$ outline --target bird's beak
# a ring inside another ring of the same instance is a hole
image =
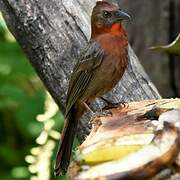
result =
[[[122,10],[118,10],[117,12],[116,10],[115,17],[116,21],[129,20],[131,19],[130,15],[123,11]]]

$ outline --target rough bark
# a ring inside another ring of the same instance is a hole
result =
[[[64,106],[69,77],[73,67],[77,60],[81,48],[83,48],[86,44],[90,34],[90,14],[95,1],[86,0],[51,0],[53,1],[45,0],[20,0],[16,1],[10,0],[0,0],[1,10],[9,28],[26,54],[29,60],[50,93],[59,106],[62,111],[64,111]],[[131,47],[129,47],[129,54],[130,60],[128,68],[121,82],[114,88],[112,92],[107,95],[107,98],[115,102],[122,101],[136,101],[146,99],[156,99],[160,97],[155,87],[150,80],[140,64]],[[82,135],[87,128],[87,121],[90,119],[86,116],[81,126],[79,133]],[[93,107],[97,108],[102,106],[102,102],[98,102]]]

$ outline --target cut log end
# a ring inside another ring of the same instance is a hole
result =
[[[128,107],[111,109],[112,116],[107,116],[97,117],[91,121],[92,123],[92,129],[89,135],[79,148],[75,161],[70,165],[69,174],[72,179],[99,179],[103,177],[105,179],[122,179],[127,178],[140,179],[151,178],[177,160],[180,144],[180,138],[179,127],[176,122],[180,122],[180,116],[177,114],[180,113],[180,99],[162,99],[160,100],[149,100],[129,103]],[[172,116],[174,120],[176,115],[176,121],[171,121]]]

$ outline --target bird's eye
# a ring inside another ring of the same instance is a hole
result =
[[[111,13],[107,11],[103,11],[103,17],[106,18],[110,18],[111,17]]]

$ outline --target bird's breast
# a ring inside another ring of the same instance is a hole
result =
[[[122,77],[126,68],[128,62],[128,58],[126,54],[121,54],[123,55],[119,56],[112,54],[110,54],[105,57],[99,70],[102,69],[102,74],[104,74],[104,81],[106,81],[108,87],[109,84],[109,88],[111,85],[112,89],[118,82]]]
[[[82,98],[84,100],[88,102],[90,102],[97,97],[100,97],[114,88],[117,83],[119,82],[123,75],[127,66],[128,60],[128,52],[127,47],[128,49],[128,43],[124,40],[121,38],[113,38],[106,37],[99,40],[100,47],[104,49],[105,54],[103,59],[100,65],[94,70],[93,75],[87,89],[84,94]]]
[[[96,40],[104,51],[108,54],[110,54],[114,56],[118,56],[120,57],[125,54],[127,54],[128,43],[128,39],[126,34],[113,35],[111,34],[106,34],[99,36]]]
[[[93,76],[89,85],[82,99],[84,99],[88,101],[86,102],[90,102],[93,100],[98,97],[100,97],[113,89],[118,82],[119,82],[123,75],[127,65],[127,58],[126,56],[122,57],[118,57],[111,54],[107,55],[105,55],[105,57],[102,62],[100,66],[94,71]]]

